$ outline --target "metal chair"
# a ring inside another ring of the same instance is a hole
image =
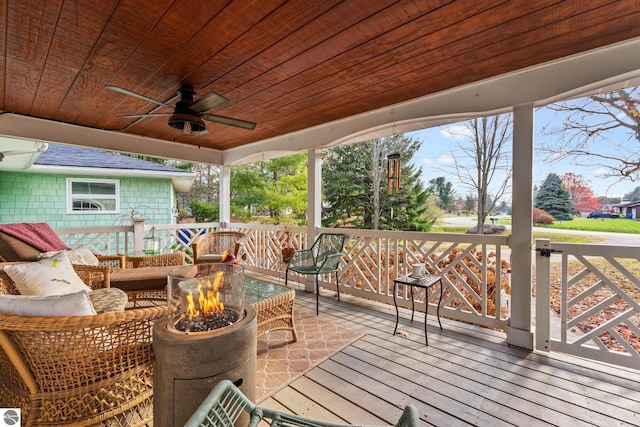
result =
[[[282,412],[270,408],[254,405],[230,380],[223,380],[217,385],[187,422],[184,427],[223,427],[244,426],[251,427],[258,426],[263,420],[269,423],[271,427],[290,426],[313,427],[345,427],[340,424],[319,421]],[[405,407],[399,421],[394,425],[398,427],[411,427],[420,425],[419,415],[416,407],[410,404]],[[236,424],[241,415],[245,418]]]
[[[194,264],[203,263],[223,262],[223,252],[234,255],[237,258],[242,242],[246,236],[244,233],[231,231],[215,231],[203,234],[194,239],[192,243],[193,260]]]
[[[338,294],[338,301],[340,301],[339,285],[338,280],[338,269],[345,243],[346,235],[338,233],[322,233],[316,239],[311,248],[302,250],[295,251],[287,265],[285,273],[285,285],[288,285],[288,273],[291,271],[305,275],[315,275],[316,301],[316,314],[319,315],[319,275],[335,273],[336,279],[336,286]]]

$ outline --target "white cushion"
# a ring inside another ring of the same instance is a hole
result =
[[[206,261],[211,262],[221,262],[222,260],[222,255],[220,254],[205,254],[198,257],[198,262],[202,263]]]
[[[92,289],[85,285],[74,269],[65,252],[60,252],[58,255],[35,262],[18,264],[5,266],[4,270],[15,283],[17,288],[21,295],[45,296],[70,294],[84,290],[88,292]]]
[[[72,264],[83,265],[92,265],[96,266],[100,264],[99,259],[93,254],[89,248],[85,247],[63,251],[54,251],[41,253],[37,259],[42,259],[49,258],[57,256],[60,252],[64,252],[68,255],[69,259]]]
[[[46,316],[55,317],[74,316],[97,315],[95,311],[87,291],[80,291],[80,292],[64,295],[49,296],[45,297],[33,296],[0,295],[0,312],[13,315],[32,316]]]

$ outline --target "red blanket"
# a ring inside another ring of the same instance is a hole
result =
[[[57,251],[69,249],[53,230],[47,223],[13,223],[11,224],[0,224],[0,231],[26,243],[42,252]]]

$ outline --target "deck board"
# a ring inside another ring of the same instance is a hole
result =
[[[374,415],[370,412],[366,410],[366,406],[361,403],[354,394],[358,391],[350,384],[345,382],[328,372],[318,369],[315,374],[311,378],[303,377],[292,383],[291,387],[308,396],[315,396],[316,398],[332,402],[331,410],[348,424],[358,424],[379,425],[384,424],[384,420]],[[342,396],[356,397],[350,401]],[[390,408],[391,411],[397,408]],[[336,393],[339,389],[340,393]]]
[[[490,426],[521,426],[640,425],[640,372],[633,370],[554,353],[534,352],[508,346],[503,334],[443,319],[443,332],[439,331],[435,317],[428,316],[429,346],[424,346],[423,315],[417,313],[413,323],[409,323],[409,312],[402,310],[399,328],[408,333],[408,337],[394,336],[395,310],[391,307],[346,297],[340,303],[331,297],[321,296],[320,317],[366,334],[260,404],[324,420],[356,424],[394,424],[406,404],[410,403],[418,407],[423,425],[444,426],[467,425]],[[315,295],[298,290],[296,297],[296,310],[315,313]]]

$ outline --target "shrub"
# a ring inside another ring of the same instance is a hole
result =
[[[533,208],[533,224],[544,225],[552,224],[554,221],[554,217],[545,211],[541,209],[537,208]]]
[[[219,205],[216,203],[211,203],[203,201],[197,199],[193,199],[189,204],[193,216],[195,216],[198,222],[213,222],[219,220]]]

